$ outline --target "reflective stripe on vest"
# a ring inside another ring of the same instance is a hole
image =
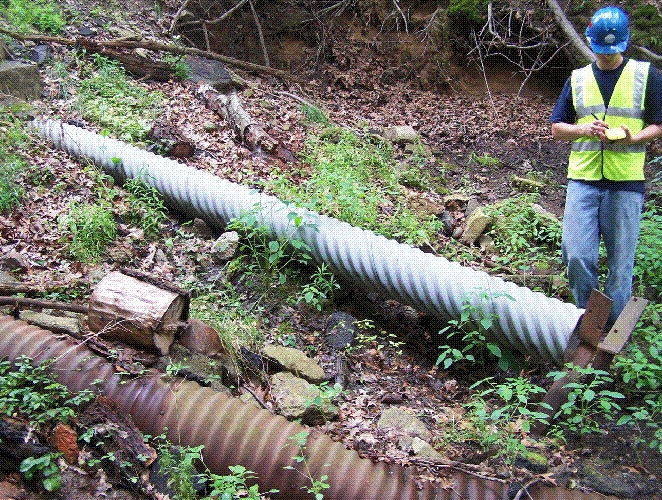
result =
[[[644,123],[642,119],[649,66],[648,62],[628,60],[616,84],[608,108],[605,105],[591,65],[573,71],[571,78],[573,101],[577,115],[577,124],[592,123],[595,119],[594,115],[604,118],[610,128],[616,128],[622,124],[627,126],[633,135],[643,129]],[[643,165],[644,167],[646,145],[643,143],[624,145],[618,142],[605,143],[594,137],[583,137],[573,141],[569,162],[568,177],[573,179],[596,180],[605,178],[612,180],[644,180]]]

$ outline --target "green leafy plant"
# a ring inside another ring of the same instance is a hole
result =
[[[5,212],[20,204],[25,191],[19,182],[19,175],[26,170],[28,164],[23,155],[22,148],[27,141],[27,137],[18,119],[13,116],[11,109],[0,107],[0,125],[2,129],[0,136],[0,212]]]
[[[50,2],[46,0],[8,0],[4,15],[10,24],[18,31],[29,33],[35,28],[39,31],[44,33],[59,34],[66,23],[63,15],[57,3]]]
[[[213,500],[233,500],[241,498],[246,498],[250,500],[259,500],[263,498],[259,492],[259,487],[257,483],[250,486],[247,483],[258,479],[254,472],[241,465],[228,466],[231,474],[223,475],[212,473],[204,464],[202,453],[204,445],[193,447],[175,447],[162,435],[156,438],[161,473],[168,477],[168,486],[174,490],[177,500],[195,500],[199,498],[195,488],[195,484],[205,484],[212,490],[206,498]],[[270,493],[274,493],[278,490],[271,490]]]
[[[496,248],[504,255],[513,255],[521,257],[526,257],[534,252],[539,253],[540,246],[548,251],[553,250],[560,255],[560,245],[562,228],[559,221],[535,208],[535,204],[540,196],[536,193],[523,194],[487,208],[485,212],[493,218],[492,228],[488,234],[493,237]],[[558,259],[558,255],[553,255],[553,259]]]
[[[492,157],[486,153],[481,156],[477,155],[474,151],[470,155],[470,160],[480,165],[487,166],[495,166],[501,163],[499,159]]]
[[[313,385],[310,390],[312,397],[304,402],[304,406],[307,407],[314,406],[318,408],[322,408],[331,405],[333,405],[337,398],[342,394],[343,390],[341,385],[336,383],[332,387],[327,380],[317,385]]]
[[[618,418],[617,425],[626,425],[635,429],[638,436],[636,442],[637,446],[647,443],[650,449],[656,449],[662,454],[662,394],[652,394],[645,396],[642,406],[635,406],[626,408],[630,412]],[[650,430],[654,436],[650,440],[644,437],[644,431]]]
[[[321,263],[311,277],[311,282],[304,285],[296,302],[304,302],[319,311],[321,311],[332,300],[333,292],[341,287],[335,280],[333,273],[331,273],[325,263]]]
[[[307,265],[311,259],[309,246],[302,239],[296,235],[297,231],[309,227],[316,230],[315,226],[304,221],[303,217],[293,210],[286,215],[291,226],[286,233],[276,238],[271,236],[268,229],[261,221],[261,207],[257,203],[253,208],[232,221],[227,226],[228,230],[236,230],[244,235],[244,242],[240,244],[239,251],[248,253],[251,259],[245,268],[250,272],[259,274],[267,293],[273,284],[284,285],[287,281],[287,275],[292,272],[292,265]]]
[[[301,108],[303,113],[307,120],[311,122],[317,123],[323,125],[332,125],[329,119],[318,107],[308,104],[303,104]]]
[[[450,368],[452,364],[462,361],[466,361],[483,365],[490,356],[497,358],[499,366],[504,371],[516,364],[512,351],[508,348],[499,346],[488,333],[497,318],[495,314],[487,312],[490,301],[502,298],[510,300],[516,299],[504,293],[493,294],[483,290],[464,299],[460,318],[448,321],[448,325],[439,331],[440,335],[446,335],[447,340],[461,334],[462,347],[454,347],[446,344],[439,347],[441,351],[436,361],[436,365],[442,365],[444,369]]]
[[[616,356],[614,360],[614,368],[620,375],[624,384],[624,391],[659,391],[662,387],[662,332],[661,328],[662,322],[662,304],[650,303],[647,307],[637,328],[633,331],[631,340],[628,344],[624,352]]]
[[[14,363],[13,371],[11,362],[5,361],[0,362],[0,412],[10,416],[19,413],[24,416],[32,423],[38,425],[61,422],[66,423],[76,414],[76,409],[82,404],[91,400],[96,396],[87,389],[72,396],[65,386],[56,382],[57,375],[48,372],[49,362],[35,365],[28,356],[23,356]]]
[[[65,244],[71,256],[84,262],[96,262],[105,250],[106,246],[116,238],[117,228],[112,212],[100,204],[87,205],[74,202],[70,204],[68,213],[60,218],[59,227],[62,234],[62,240]]]
[[[259,484],[254,484],[251,486],[247,486],[247,481],[258,479],[254,472],[249,470],[242,465],[228,466],[231,474],[225,475],[210,474],[212,492],[209,494],[213,498],[218,498],[221,500],[232,500],[236,498],[246,498],[250,500],[260,500],[262,497],[259,492]]]
[[[562,404],[554,416],[557,420],[551,432],[560,436],[559,430],[565,430],[582,435],[592,433],[601,433],[601,421],[612,421],[617,413],[621,408],[616,400],[623,399],[625,395],[603,387],[613,384],[614,380],[607,371],[596,369],[589,365],[585,369],[568,363],[565,367],[577,373],[579,377],[574,377],[563,387],[570,390],[567,401]],[[567,376],[567,371],[553,371],[548,374],[554,381],[559,380]]]
[[[539,422],[548,423],[548,414],[543,410],[552,408],[545,403],[537,402],[537,396],[544,393],[545,389],[532,383],[524,378],[508,378],[501,382],[496,382],[492,376],[474,383],[470,389],[484,388],[472,395],[468,405],[469,411],[467,415],[472,425],[460,436],[464,439],[476,440],[484,450],[494,448],[497,457],[503,457],[507,464],[511,464],[519,453],[525,452],[526,448],[521,442],[521,434],[530,432],[532,424]]]
[[[318,478],[313,477],[312,473],[309,467],[306,456],[306,447],[307,439],[309,435],[309,431],[302,431],[288,438],[290,442],[284,446],[292,445],[297,448],[297,453],[293,458],[296,464],[301,464],[303,469],[290,465],[283,467],[287,470],[294,470],[308,479],[310,484],[301,488],[314,495],[316,500],[322,500],[324,497],[323,491],[331,487],[327,481],[329,475],[322,475]]]
[[[407,204],[406,197],[402,196],[402,187],[399,183],[391,147],[384,141],[375,139],[368,135],[362,137],[351,131],[329,126],[319,137],[312,137],[307,141],[303,156],[305,162],[313,168],[302,170],[303,180],[287,178],[276,171],[266,185],[280,197],[315,211],[327,214],[361,228],[373,230],[379,234],[415,245],[433,240],[440,227],[440,222],[432,215],[415,214]]]
[[[95,53],[96,73],[81,82],[77,102],[77,107],[86,119],[96,122],[121,139],[131,142],[143,140],[150,128],[152,122],[158,114],[164,96],[158,92],[149,92],[146,88],[129,82],[123,69],[117,61],[112,61]]]
[[[635,285],[641,295],[652,296],[657,299],[662,298],[662,251],[660,248],[659,242],[662,237],[662,209],[652,204],[648,204],[642,216],[639,240],[636,252],[634,275],[635,279]]]
[[[60,470],[57,463],[58,458],[63,454],[55,452],[49,452],[39,457],[28,457],[23,460],[19,467],[19,471],[22,473],[26,480],[39,479],[45,490],[52,493],[60,489],[61,485],[61,481]]]
[[[177,56],[169,54],[164,57],[164,61],[172,68],[174,76],[180,80],[184,80],[188,79],[191,75],[191,70],[189,66],[186,62],[181,56]]]
[[[167,212],[164,203],[157,190],[153,187],[147,184],[143,179],[146,174],[142,173],[137,177],[126,180],[123,187],[130,195],[127,201],[130,208],[126,214],[128,222],[139,227],[144,231],[146,236],[153,237],[160,234],[161,226],[167,219]]]

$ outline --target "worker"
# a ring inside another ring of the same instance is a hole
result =
[[[585,33],[596,60],[590,65],[573,71],[560,94],[550,118],[553,137],[558,140],[572,141],[568,167],[568,183],[563,221],[562,256],[568,272],[569,287],[579,308],[585,308],[592,290],[598,287],[599,276],[598,267],[600,240],[601,236],[606,250],[608,272],[604,284],[604,293],[614,301],[606,328],[612,326],[631,297],[635,254],[645,191],[644,165],[646,160],[646,144],[662,136],[662,78],[659,72],[647,62],[637,61],[624,56],[630,36],[628,15],[622,10],[611,6],[598,9],[593,15]]]

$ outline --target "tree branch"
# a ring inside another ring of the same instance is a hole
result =
[[[595,57],[593,53],[577,32],[572,24],[568,19],[560,6],[556,0],[547,0],[547,4],[554,14],[556,20],[570,42],[584,61],[589,63],[594,61]]]

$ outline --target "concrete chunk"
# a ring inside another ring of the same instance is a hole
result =
[[[38,99],[41,95],[43,88],[43,81],[39,73],[37,64],[18,61],[2,61],[0,64],[0,93],[7,94],[21,99],[28,100]]]

